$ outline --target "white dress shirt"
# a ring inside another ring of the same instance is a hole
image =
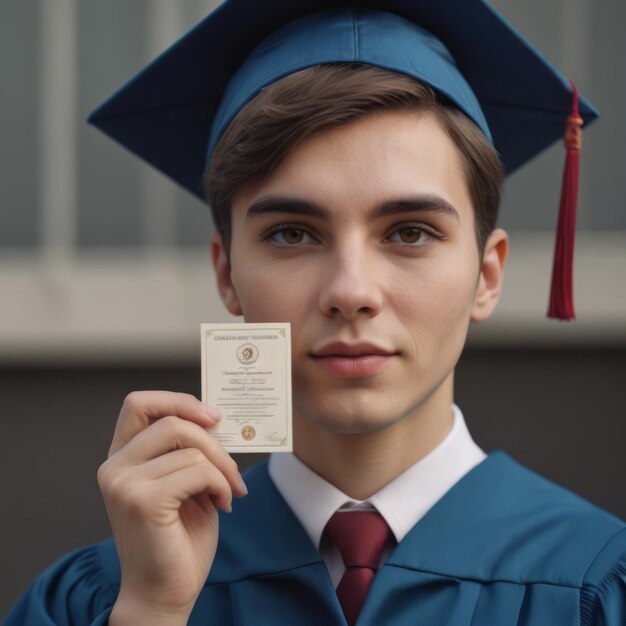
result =
[[[339,551],[322,533],[331,516],[338,510],[369,509],[374,508],[385,518],[398,544],[409,531],[456,482],[487,457],[473,440],[468,430],[462,412],[453,404],[453,425],[445,439],[429,453],[384,487],[366,501],[356,501],[322,478],[291,453],[276,453],[269,456],[269,474],[275,485],[302,525],[313,543],[320,551],[328,568],[331,579],[336,588],[345,570]],[[388,557],[393,547],[389,546],[382,558],[382,563]]]

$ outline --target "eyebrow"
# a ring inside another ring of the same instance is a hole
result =
[[[368,218],[371,222],[384,217],[413,212],[433,212],[448,215],[460,221],[459,212],[447,201],[438,195],[427,194],[423,195],[409,196],[388,200],[377,205],[368,212]],[[331,212],[327,209],[313,202],[300,198],[280,196],[267,196],[257,200],[248,208],[246,216],[248,222],[256,217],[272,213],[285,213],[301,215],[312,217],[322,220],[329,220]]]
[[[369,219],[373,221],[381,218],[411,212],[431,212],[443,214],[450,216],[460,222],[460,217],[458,212],[451,203],[439,196],[430,194],[421,195],[397,198],[382,203],[373,208],[369,214]]]
[[[281,196],[268,196],[257,200],[247,209],[246,218],[249,221],[259,216],[270,213],[286,213],[302,215],[313,217],[323,220],[328,220],[330,216],[330,212],[326,209],[312,202],[301,199]]]

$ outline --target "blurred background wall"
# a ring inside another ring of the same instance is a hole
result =
[[[132,389],[161,388],[199,393],[199,324],[203,321],[225,321],[229,318],[218,302],[211,273],[207,242],[212,226],[208,209],[84,123],[87,114],[100,102],[218,3],[204,0],[4,0],[0,5],[0,401],[2,528],[3,579],[0,588],[0,617],[39,570],[70,548],[102,539],[110,532],[94,475],[104,460],[121,400]],[[494,319],[473,329],[457,374],[457,398],[479,443],[486,449],[504,448],[526,464],[620,516],[626,518],[625,475],[626,410],[626,214],[621,186],[626,155],[626,82],[624,76],[626,5],[620,0],[493,0],[493,4],[533,43],[562,69],[599,108],[604,117],[584,133],[575,276],[577,323],[561,324],[545,319],[564,150],[555,145],[508,180],[500,223],[511,232],[512,248],[504,297]],[[245,466],[251,457],[237,459]]]

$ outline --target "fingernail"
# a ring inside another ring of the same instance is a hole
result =
[[[248,494],[248,490],[243,478],[241,474],[239,474],[239,482],[243,497],[244,496]]]
[[[222,415],[219,409],[216,407],[211,406],[207,404],[203,404],[202,406],[206,416],[213,421],[217,422],[222,419]]]
[[[226,513],[231,513],[232,511],[232,502],[225,502],[227,503],[218,504],[218,500],[216,496],[213,494],[207,494],[216,508],[220,509]]]

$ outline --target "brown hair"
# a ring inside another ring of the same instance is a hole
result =
[[[488,236],[495,227],[504,175],[502,164],[496,151],[480,130],[460,111],[431,88],[408,76],[372,66],[355,64],[328,64],[311,67],[287,76],[264,89],[240,111],[227,128],[214,151],[204,182],[215,225],[222,236],[227,253],[230,247],[231,227],[231,200],[237,189],[243,185],[266,178],[297,143],[318,133],[358,120],[371,113],[388,110],[428,112],[434,114],[459,149],[474,207],[478,248],[481,256]]]

